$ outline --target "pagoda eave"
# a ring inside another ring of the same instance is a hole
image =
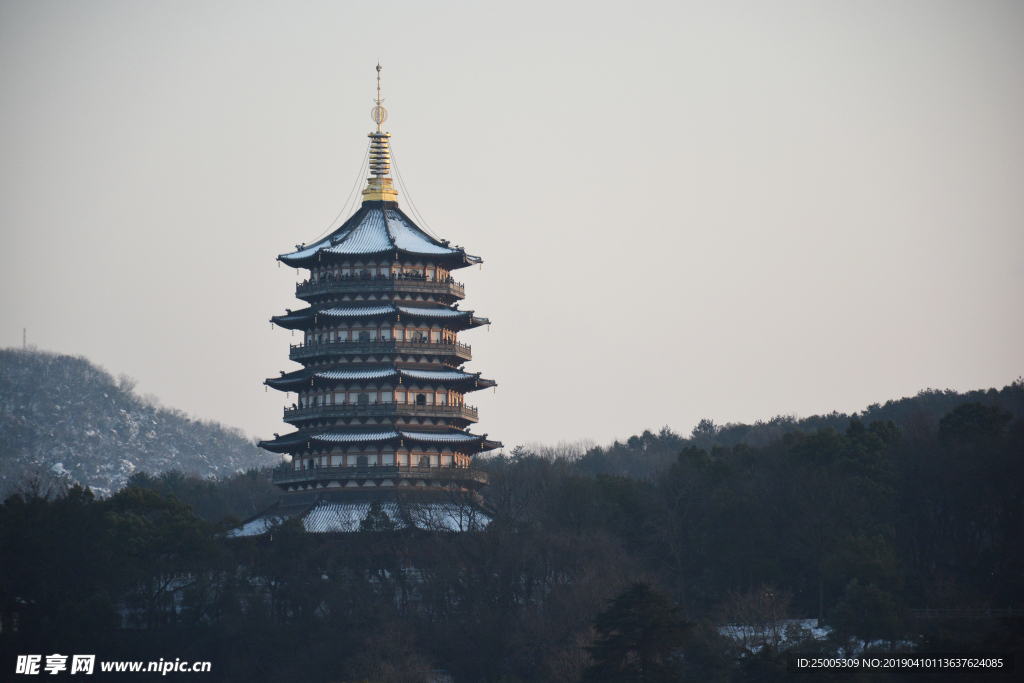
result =
[[[497,381],[480,377],[479,375],[449,368],[442,370],[421,370],[388,366],[355,370],[315,371],[306,368],[274,378],[269,378],[264,381],[265,385],[276,390],[289,392],[307,389],[345,385],[363,385],[390,380],[396,385],[415,386],[421,384],[439,384],[467,393],[482,389],[496,387]]]
[[[258,442],[259,447],[272,452],[293,455],[308,453],[314,449],[330,448],[336,446],[365,444],[388,445],[400,448],[408,447],[407,442],[465,452],[480,452],[502,447],[501,443],[486,440],[486,435],[476,435],[457,430],[451,430],[443,432],[416,432],[400,429],[380,432],[339,432],[304,430]]]
[[[448,330],[461,331],[491,324],[489,319],[475,316],[473,310],[460,311],[445,307],[433,308],[395,305],[387,303],[377,306],[370,306],[346,308],[337,307],[316,309],[308,308],[297,312],[271,317],[270,322],[283,328],[294,330],[306,330],[313,326],[327,325],[329,321],[344,321],[371,320],[400,323],[402,319],[440,323]]]

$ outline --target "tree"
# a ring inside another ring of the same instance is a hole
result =
[[[847,586],[843,597],[829,615],[829,623],[833,630],[833,635],[840,643],[855,640],[867,651],[873,641],[887,641],[891,644],[902,636],[902,625],[894,596],[873,584],[862,585],[855,578]]]
[[[636,681],[655,682],[678,680],[682,673],[682,659],[680,651],[686,641],[692,625],[684,621],[664,596],[645,583],[635,583],[626,591],[610,601],[607,608],[596,617],[594,628],[598,636],[594,645],[588,649],[595,663],[584,671],[583,683],[623,683]]]

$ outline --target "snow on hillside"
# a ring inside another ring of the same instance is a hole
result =
[[[118,490],[132,473],[139,470],[156,473],[173,469],[205,476],[228,476],[236,472],[279,463],[281,458],[258,449],[240,430],[205,421],[193,420],[181,411],[160,406],[133,393],[134,381],[124,376],[117,380],[84,358],[30,350],[0,349],[0,483],[20,481],[28,474],[43,471],[91,486],[101,496]]]

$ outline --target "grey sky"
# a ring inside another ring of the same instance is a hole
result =
[[[288,429],[280,420],[284,396],[261,387],[262,379],[287,368],[288,331],[270,329],[269,317],[296,306],[293,270],[277,266],[275,256],[322,234],[349,194],[366,144],[379,57],[396,160],[417,207],[435,232],[485,259],[483,270],[459,270],[471,307],[495,323],[460,337],[473,345],[473,369],[499,381],[497,392],[472,395],[483,419],[476,430],[511,444],[588,437],[603,442],[666,425],[686,432],[703,416],[722,422],[861,408],[928,387],[964,389],[1006,385],[1024,370],[1024,2],[474,3],[205,2],[0,2],[0,346],[20,346],[22,327],[39,348],[86,356],[116,373],[128,373],[164,403],[265,436]]]

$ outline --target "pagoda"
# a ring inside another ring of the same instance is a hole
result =
[[[265,380],[268,387],[285,393],[292,404],[284,409],[284,420],[296,429],[259,444],[264,449],[292,457],[273,473],[273,483],[283,491],[280,503],[233,532],[236,536],[262,533],[271,522],[298,515],[310,531],[354,531],[375,500],[398,527],[416,525],[409,515],[410,506],[438,514],[448,528],[467,528],[460,520],[451,521],[452,491],[462,493],[464,500],[480,502],[478,491],[488,481],[485,473],[471,466],[473,455],[502,446],[469,430],[478,419],[477,409],[466,403],[467,395],[497,384],[463,368],[471,359],[471,347],[460,340],[459,333],[490,324],[488,319],[459,308],[465,288],[451,276],[458,269],[482,263],[482,259],[425,233],[398,205],[398,191],[392,186],[389,135],[380,128],[388,116],[380,96],[380,69],[377,65],[378,93],[372,113],[377,131],[369,133],[369,176],[359,209],[327,237],[277,257],[282,264],[310,273],[295,289],[306,307],[271,318],[272,325],[292,330],[300,343],[291,346],[289,357],[303,368]]]

